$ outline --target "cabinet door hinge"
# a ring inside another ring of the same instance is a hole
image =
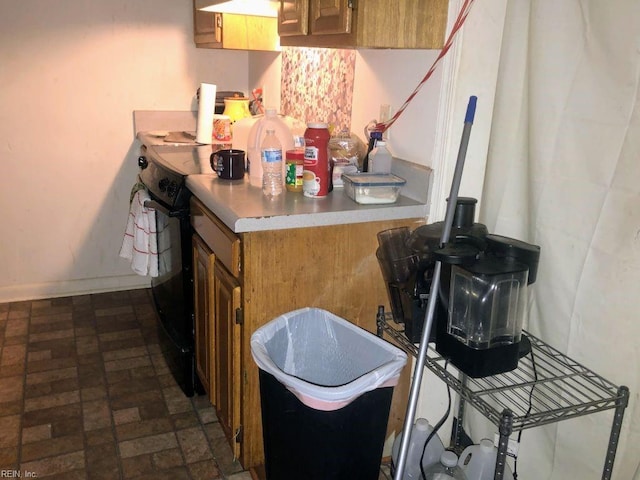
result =
[[[236,430],[234,436],[235,442],[238,443],[242,443],[243,441],[243,427],[241,424]]]
[[[357,8],[356,7],[356,0],[348,0],[347,4],[348,8],[353,9]]]
[[[237,308],[235,314],[235,323],[239,325],[243,325],[244,321],[243,309],[241,308]]]

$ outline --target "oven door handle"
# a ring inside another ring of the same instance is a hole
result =
[[[181,210],[176,210],[172,211],[168,209],[163,205],[153,200],[146,200],[143,205],[148,208],[152,208],[160,212],[169,217],[179,217],[184,216],[187,211]]]
[[[163,213],[168,216],[170,216],[170,211],[165,207],[159,203],[153,200],[146,200],[143,205],[147,208],[151,208],[159,211]]]

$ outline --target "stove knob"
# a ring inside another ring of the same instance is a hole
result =
[[[160,180],[158,185],[160,190],[160,191],[165,192],[170,183],[168,178],[164,178]]]
[[[168,185],[167,189],[167,193],[170,198],[176,195],[176,194],[178,190],[178,184],[174,181],[173,181]]]
[[[142,155],[138,157],[138,166],[142,169],[143,169],[147,168],[148,164],[148,162],[145,156]]]

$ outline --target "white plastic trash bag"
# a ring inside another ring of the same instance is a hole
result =
[[[259,368],[275,377],[303,403],[312,408],[325,411],[336,410],[346,406],[362,394],[380,387],[395,386],[407,359],[406,354],[398,348],[363,329],[325,310],[314,308],[303,308],[280,316],[256,330],[251,337],[251,353]]]

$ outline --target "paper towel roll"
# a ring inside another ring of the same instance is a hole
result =
[[[199,91],[199,97],[197,123],[197,127],[196,142],[203,144],[212,144],[213,122],[213,118],[215,106],[217,86],[213,84],[201,83]]]

